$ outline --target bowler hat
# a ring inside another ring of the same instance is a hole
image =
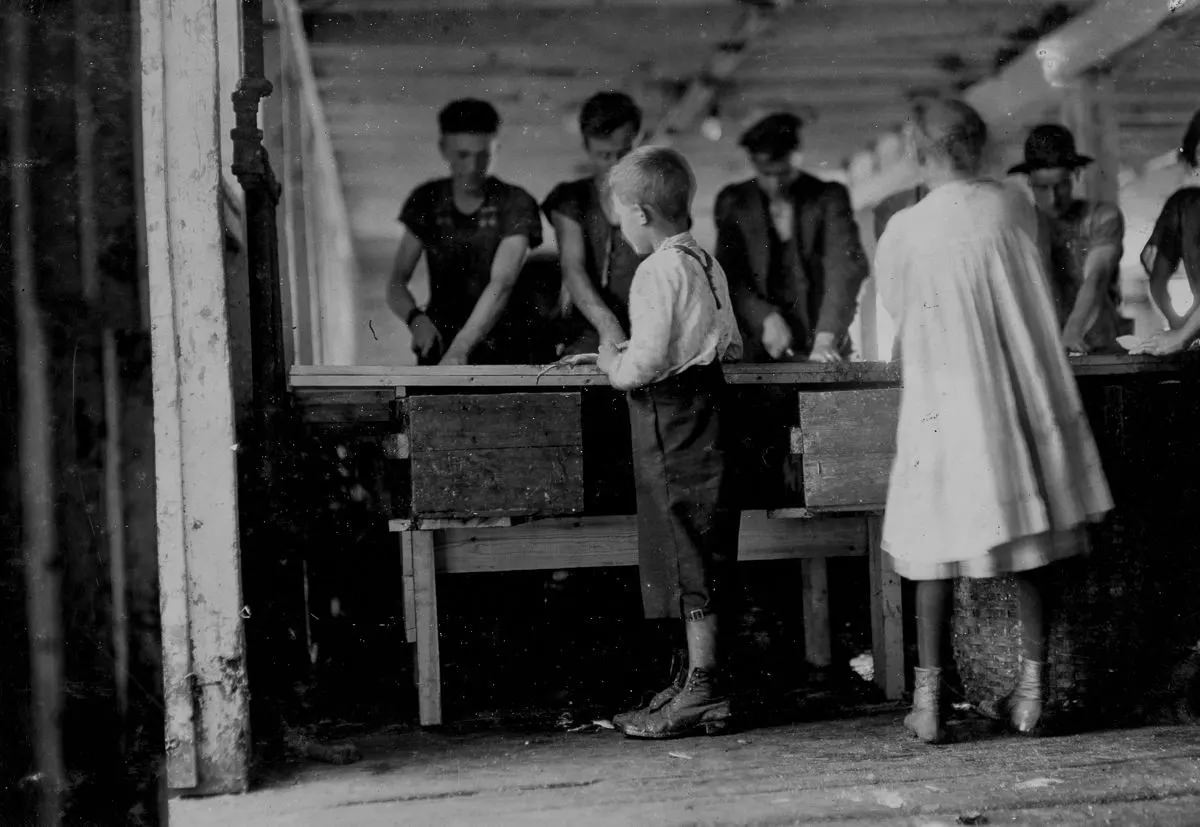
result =
[[[1073,169],[1085,166],[1093,162],[1094,158],[1076,153],[1075,141],[1071,132],[1063,126],[1052,124],[1045,124],[1036,127],[1031,131],[1025,143],[1023,163],[1016,165],[1009,169],[1009,174],[1028,174],[1037,170],[1058,168]]]

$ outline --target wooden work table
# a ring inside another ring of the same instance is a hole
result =
[[[290,385],[294,391],[347,388],[551,388],[608,386],[607,376],[595,366],[547,369],[536,365],[438,366],[311,366],[295,365],[290,371]],[[764,364],[731,363],[724,367],[729,384],[775,384],[806,385],[900,383],[900,363],[888,362],[851,362],[839,364],[800,362],[780,362]],[[1200,370],[1200,353],[1194,352],[1167,357],[1118,355],[1075,356],[1068,359],[1076,376],[1177,373]]]
[[[294,405],[307,426],[380,441],[393,465],[391,530],[399,535],[404,579],[402,586],[408,640],[415,644],[421,723],[441,722],[436,592],[436,574],[636,564],[636,534],[625,401],[596,367],[546,369],[536,366],[372,367],[295,366],[290,377]],[[736,446],[731,460],[743,511],[739,560],[800,558],[807,659],[817,667],[830,664],[826,558],[862,555],[869,567],[876,680],[888,697],[899,697],[905,688],[900,583],[878,543],[894,442],[902,373],[898,364],[861,362],[837,365],[802,363],[726,365]],[[1070,359],[1110,475],[1126,466],[1132,431],[1126,423],[1140,398],[1144,431],[1152,431],[1155,412],[1192,410],[1200,367],[1200,353],[1175,356],[1085,356]]]

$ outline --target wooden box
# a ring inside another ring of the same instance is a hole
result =
[[[440,517],[562,515],[582,513],[584,497],[580,393],[507,393],[491,394],[418,395],[407,398],[407,431],[411,461],[412,499],[412,515]]]
[[[900,388],[884,388],[799,393],[800,426],[793,434],[792,452],[802,454],[805,504],[807,508],[837,510],[883,509],[891,467],[894,458],[900,395]]]

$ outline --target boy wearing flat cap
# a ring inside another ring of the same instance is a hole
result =
[[[845,186],[821,180],[796,169],[793,157],[800,148],[801,119],[789,113],[776,113],[757,122],[740,138],[757,176],[722,189],[717,198],[714,212],[717,229],[716,257],[727,274],[745,346],[745,361],[787,360],[797,357],[826,362],[843,361],[851,351],[848,329],[855,314],[859,290],[869,271]]]
[[[1026,175],[1039,211],[1039,241],[1046,263],[1064,345],[1072,353],[1103,353],[1122,352],[1116,338],[1132,331],[1132,322],[1119,315],[1120,302],[1119,265],[1123,249],[1124,220],[1116,204],[1075,198],[1073,189],[1079,170],[1093,162],[1091,157],[1077,153],[1073,134],[1061,125],[1046,124],[1035,127],[1026,140],[1023,162],[1009,169],[1009,173]]]

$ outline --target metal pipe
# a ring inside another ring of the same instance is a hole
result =
[[[281,191],[262,143],[263,133],[258,126],[259,103],[274,90],[264,75],[262,1],[243,0],[243,57],[244,73],[233,95],[236,125],[231,134],[234,144],[233,172],[245,190],[247,262],[250,280],[250,315],[254,408],[257,415],[258,436],[265,439],[282,408],[286,379],[286,366],[283,360],[282,313],[279,283],[276,218],[275,212]]]

